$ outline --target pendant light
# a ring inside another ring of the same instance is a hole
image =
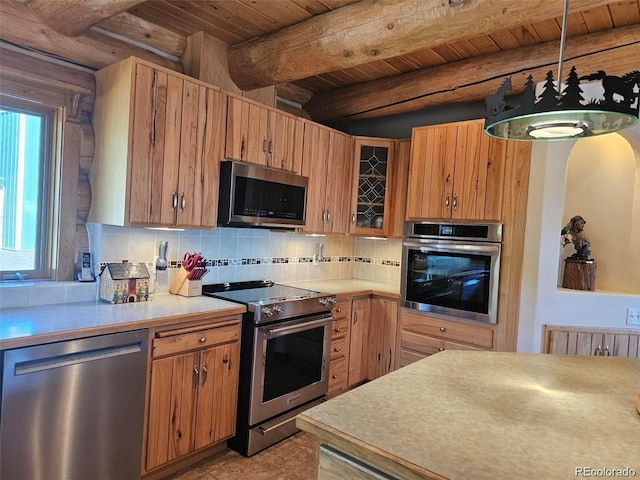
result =
[[[548,72],[540,93],[536,94],[536,86],[531,75],[527,79],[523,93],[510,104],[505,103],[505,93],[512,88],[510,77],[504,80],[496,92],[488,96],[485,102],[486,106],[485,131],[488,135],[501,139],[530,141],[541,140],[565,140],[611,133],[630,127],[638,122],[640,75],[640,71],[636,70],[619,77],[606,74],[603,70],[579,78],[575,67],[571,68],[566,80],[566,85],[561,83],[568,8],[568,0],[565,0],[562,24],[557,78],[559,82],[554,81],[552,71]]]

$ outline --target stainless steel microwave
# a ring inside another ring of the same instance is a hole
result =
[[[305,224],[308,177],[279,169],[243,162],[228,160],[221,162],[218,216],[218,226],[240,226],[294,228]]]

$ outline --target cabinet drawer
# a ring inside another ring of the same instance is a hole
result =
[[[193,332],[160,338],[153,339],[153,351],[152,356],[155,358],[221,344],[236,342],[240,340],[241,324],[229,326],[205,329]]]
[[[421,335],[409,332],[403,331],[401,335],[401,348],[415,351],[421,354],[428,355],[434,354],[444,350],[484,350],[474,346],[450,341],[439,338]]]
[[[407,350],[401,347],[400,351],[398,368],[400,368],[420,360],[426,358],[427,356],[426,354],[422,354],[411,350]]]
[[[444,320],[439,318],[403,311],[402,314],[402,330],[435,337],[439,337],[444,339],[467,343],[488,349],[492,349],[494,345],[494,331],[489,327],[476,326],[461,322]]]
[[[332,315],[334,319],[345,318],[350,318],[351,308],[351,299],[339,299],[332,310]]]
[[[346,354],[348,349],[348,342],[346,337],[342,337],[331,341],[331,353],[330,358],[332,359],[337,358]]]
[[[342,318],[340,319],[334,319],[332,323],[332,340],[338,338],[347,336],[348,331],[350,322],[349,318]]]
[[[328,391],[330,393],[347,388],[348,368],[348,364],[346,355],[330,361]]]

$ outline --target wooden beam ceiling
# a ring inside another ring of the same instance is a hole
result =
[[[495,53],[453,63],[403,74],[316,94],[303,108],[318,122],[346,119],[362,119],[404,113],[447,103],[454,103],[480,101],[498,88],[505,77],[512,76],[513,89],[509,94],[522,93],[527,76],[532,75],[535,81],[544,81],[546,72],[550,70],[556,75],[559,52],[559,40],[538,45]],[[569,71],[569,66],[575,65],[580,74],[587,74],[604,69],[608,74],[621,75],[637,68],[640,51],[640,38],[637,24],[567,39],[564,56],[565,74]]]
[[[84,32],[94,25],[106,19],[135,6],[145,0],[24,0],[17,0],[21,3],[25,3],[34,15],[40,19],[42,23],[57,32],[67,36],[76,36]]]
[[[231,77],[240,88],[247,90],[293,81],[327,72],[344,69],[378,60],[390,58],[490,33],[499,25],[504,29],[562,16],[564,3],[545,0],[529,0],[525,2],[509,0],[463,0],[444,2],[440,0],[400,0],[392,2],[378,2],[374,0],[363,0],[309,19],[267,36],[254,39],[231,47],[229,53],[229,66]],[[600,0],[571,0],[569,12],[576,12],[613,2]]]

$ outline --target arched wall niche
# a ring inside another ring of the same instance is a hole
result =
[[[596,278],[596,291],[640,294],[640,140],[634,133],[626,132],[582,139],[576,142],[569,155],[566,170],[565,195],[561,229],[574,215],[581,215],[587,221],[585,232],[591,243],[592,258],[597,261]],[[564,259],[575,251],[571,244],[561,249],[558,284],[562,283]]]

